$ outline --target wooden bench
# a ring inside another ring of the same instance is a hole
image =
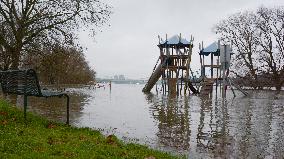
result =
[[[66,116],[67,116],[66,124],[70,125],[69,124],[69,97],[66,93],[47,91],[49,90],[41,90],[36,72],[32,69],[27,69],[29,70],[14,70],[0,71],[0,76],[2,91],[5,94],[10,94],[23,95],[24,97],[24,117],[26,120],[27,102],[28,96],[45,97],[47,98],[52,97],[63,97],[63,96],[67,98],[67,112]]]

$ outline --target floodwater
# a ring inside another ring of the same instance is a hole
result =
[[[71,88],[67,90],[71,96],[71,124],[78,127],[90,127],[101,131],[106,135],[111,134],[115,134],[121,139],[125,141],[135,142],[148,145],[153,148],[179,154],[184,154],[191,158],[284,158],[284,93],[283,91],[278,94],[274,91],[249,91],[249,96],[245,97],[239,91],[234,99],[232,92],[228,90],[227,99],[225,101],[215,95],[214,90],[212,97],[201,97],[192,95],[176,97],[171,98],[160,94],[142,94],[143,85],[113,84],[110,92],[109,87],[93,89],[85,88]],[[35,112],[51,119],[61,121],[65,120],[65,101],[63,98],[41,99],[31,97],[29,100],[29,111]],[[22,99],[18,97],[18,104],[22,103]],[[217,95],[220,96],[219,88]]]

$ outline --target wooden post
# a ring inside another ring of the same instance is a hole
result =
[[[179,82],[178,84],[179,78],[179,70],[180,72],[179,67],[179,58],[178,53],[179,55],[178,50],[179,52],[179,47],[176,46],[176,52],[177,58],[175,59],[176,63],[175,67],[176,66],[175,68],[176,72],[176,77],[177,81],[176,83],[176,87],[177,91],[176,89],[176,95],[179,96]]]
[[[211,78],[213,78],[213,53],[211,53]]]
[[[162,86],[162,92],[164,95],[164,79],[162,77],[162,84],[161,82]]]
[[[183,82],[184,78],[184,70],[182,70],[181,73],[182,73],[181,76],[181,83],[180,83],[181,85],[180,88],[181,86],[180,91],[180,96],[182,94],[183,86],[184,80]],[[182,65],[183,65],[183,64],[182,63]]]
[[[216,95],[217,97],[218,84],[218,79],[219,65],[219,55],[216,62],[217,64],[217,70],[216,83]]]
[[[204,58],[205,56],[203,54],[203,60],[202,58],[203,62],[202,67],[203,75],[205,78],[205,69],[204,64],[205,66]]]
[[[168,79],[168,83],[169,81],[168,86],[169,88],[168,93],[170,96],[175,95],[176,95],[176,85],[177,79],[175,78],[170,78],[172,79]]]
[[[203,69],[202,62],[202,56],[200,54],[200,67],[201,65],[200,69],[201,73],[200,71],[202,77],[202,67]]]
[[[163,82],[163,91],[165,95],[166,93],[166,81],[164,77]]]

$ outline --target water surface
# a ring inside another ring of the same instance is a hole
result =
[[[141,91],[144,85],[113,84],[110,92],[109,87],[93,89],[85,88],[73,88],[67,89],[71,96],[71,121],[72,125],[80,127],[88,127],[101,130],[105,135],[111,134],[115,134],[123,140],[145,144],[154,148],[175,153],[187,154],[191,158],[284,158],[284,97],[284,93],[276,94],[276,91],[249,91],[249,96],[245,97],[238,91],[235,99],[230,90],[225,101],[215,95],[215,90],[211,97],[187,96],[173,97],[169,97],[154,93],[144,95]],[[64,121],[65,119],[65,101],[63,98],[41,99],[31,97],[29,101],[29,110],[47,117],[50,119]],[[23,101],[19,96],[18,105]]]

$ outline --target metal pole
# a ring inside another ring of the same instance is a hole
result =
[[[223,70],[223,79],[222,92],[222,98],[225,98],[226,94],[225,90],[226,84],[225,70]]]
[[[24,118],[26,121],[27,111],[27,97],[28,96],[24,95]]]
[[[70,100],[68,95],[65,95],[67,99],[67,110],[66,108],[67,113],[66,111],[67,115],[66,114],[67,117],[66,124],[69,125],[69,109],[70,111],[69,104]]]
[[[226,67],[226,62],[223,62],[223,67],[222,65],[223,69],[223,87],[222,98],[225,98],[226,96],[226,91],[225,93],[226,89],[225,91],[226,83],[226,73],[225,75],[226,71],[225,72],[227,65]],[[226,61],[226,52],[227,48],[226,50],[226,45],[224,45],[224,61]]]

